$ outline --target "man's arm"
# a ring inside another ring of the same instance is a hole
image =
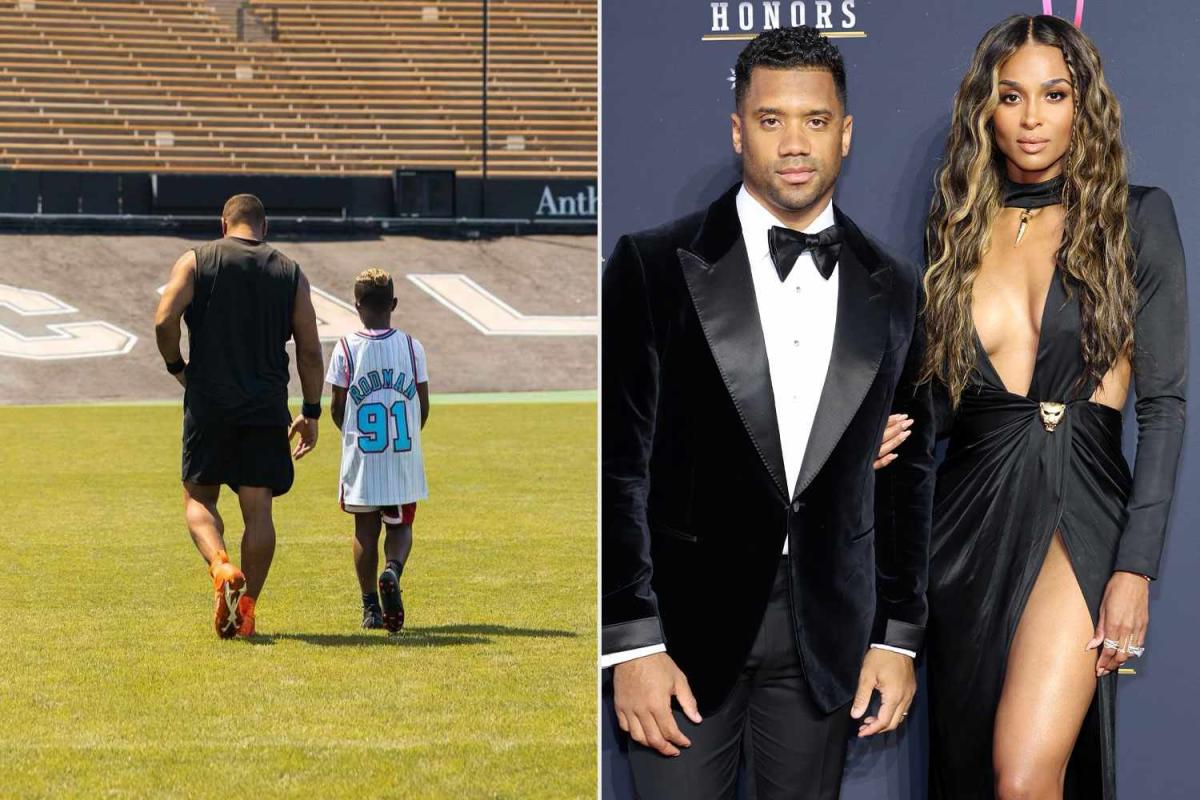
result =
[[[293,339],[295,343],[297,369],[300,379],[305,410],[314,406],[318,415],[324,371],[323,356],[317,328],[315,311],[312,304],[309,284],[305,275],[300,272],[293,311]],[[318,432],[318,421],[316,416],[308,416],[303,411],[294,419],[289,432],[289,439],[299,432],[301,439],[292,454],[297,460],[316,447]]]
[[[651,584],[652,567],[646,509],[649,486],[649,467],[659,392],[659,357],[644,268],[639,252],[631,239],[622,237],[602,273],[602,491],[602,649],[605,663],[613,663],[614,705],[620,727],[637,742],[672,757],[691,744],[679,729],[671,710],[672,696],[695,724],[702,721],[686,677],[665,650],[655,594]]]
[[[649,460],[654,435],[659,389],[659,359],[644,270],[640,254],[632,240],[624,236],[617,244],[602,273],[602,384],[601,501],[602,515],[602,652],[606,654],[643,648],[664,643],[655,595],[651,585],[652,568],[646,506],[649,489]]]
[[[182,361],[180,324],[184,313],[192,301],[194,289],[196,262],[194,251],[188,250],[175,263],[157,308],[155,316],[155,330],[157,346],[165,362],[169,365]],[[185,383],[184,373],[180,371],[174,375],[181,385]]]
[[[894,398],[892,414],[905,414],[910,421],[909,436],[897,445],[895,462],[875,472],[875,512],[877,607],[871,638],[873,645],[866,656],[851,716],[862,717],[873,690],[879,689],[882,699],[879,716],[864,719],[858,735],[863,736],[894,729],[901,723],[916,689],[912,658],[922,645],[928,613],[926,594],[934,472],[935,423],[930,383],[918,383],[924,355],[923,321],[918,317]],[[924,303],[918,276],[914,276],[917,313]]]
[[[877,609],[871,642],[918,652],[923,642],[928,613],[926,597],[928,558],[934,479],[935,426],[931,387],[928,382],[918,383],[924,355],[923,322],[918,317],[894,398],[893,413],[904,414],[911,420],[910,435],[895,449],[896,461],[875,473]],[[924,301],[918,285],[917,309]]]
[[[321,396],[324,369],[323,354],[317,328],[317,322],[309,285],[306,276],[301,272],[298,283],[293,314],[293,337],[296,349],[297,367],[301,383],[303,399],[306,404],[319,404]]]

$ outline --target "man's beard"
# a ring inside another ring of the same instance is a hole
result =
[[[808,184],[792,187],[779,185],[776,181],[776,174],[773,166],[766,169],[764,173],[752,173],[746,171],[743,156],[743,175],[750,175],[754,180],[753,188],[774,206],[791,213],[799,213],[808,210],[824,196],[836,180],[837,176],[836,172],[829,178],[826,169],[819,169]]]
[[[776,205],[791,212],[802,212],[808,210],[824,196],[829,186],[822,173],[815,173],[809,184],[793,187],[782,187],[773,182],[767,184],[767,197]]]

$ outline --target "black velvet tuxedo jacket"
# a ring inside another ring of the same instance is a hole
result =
[[[653,230],[620,238],[604,270],[602,281],[602,651],[607,654],[663,642],[688,679],[703,714],[714,712],[731,690],[744,664],[763,617],[786,536],[790,554],[792,618],[807,683],[817,704],[829,712],[852,700],[864,655],[872,642],[919,650],[927,617],[926,584],[933,475],[933,428],[929,385],[915,385],[923,344],[916,321],[921,296],[918,270],[891,257],[835,208],[844,236],[836,279],[840,281],[832,358],[796,485],[787,486],[762,327],[737,211],[735,186],[707,210]],[[906,412],[916,421],[897,461],[877,472],[872,469],[889,413]]]

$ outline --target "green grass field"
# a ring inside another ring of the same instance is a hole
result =
[[[405,573],[406,630],[398,637],[360,629],[360,599],[351,559],[352,521],[335,502],[339,445],[332,423],[323,418],[319,448],[298,464],[295,488],[276,503],[277,554],[259,606],[257,640],[220,641],[211,629],[211,583],[184,527],[179,479],[180,409],[168,406],[0,408],[0,592],[5,608],[0,670],[0,797],[69,797],[566,798],[595,796],[595,578],[595,403],[435,405],[423,438],[432,497],[417,512],[414,550]],[[235,562],[241,529],[235,496],[225,489],[220,505]]]

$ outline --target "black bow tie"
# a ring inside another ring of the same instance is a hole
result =
[[[775,225],[769,230],[768,239],[771,257],[781,281],[786,279],[799,256],[806,251],[811,251],[813,259],[820,274],[827,280],[831,276],[839,258],[842,239],[841,229],[835,224],[815,234],[810,234]]]

